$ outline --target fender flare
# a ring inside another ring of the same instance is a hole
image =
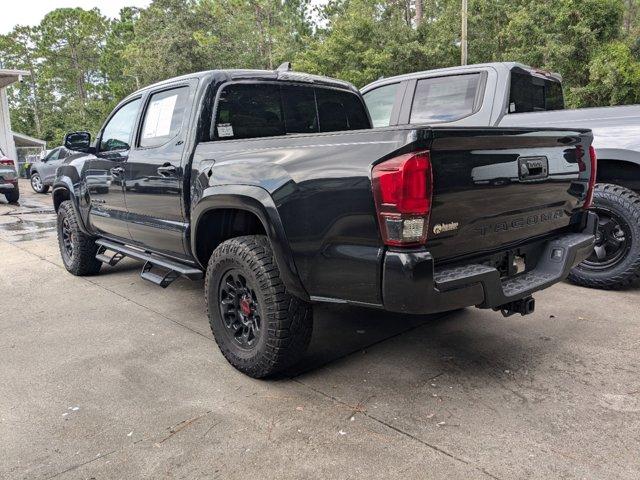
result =
[[[75,211],[79,226],[82,232],[88,235],[92,234],[87,230],[83,215],[81,214],[80,203],[76,190],[72,181],[68,176],[58,176],[55,180],[52,186],[52,197],[56,214],[58,210],[55,205],[55,200],[57,192],[64,191],[68,192],[69,198]]]
[[[640,152],[638,151],[627,149],[599,147],[595,147],[597,157],[604,161],[609,160],[625,162],[640,166]]]
[[[271,243],[276,263],[280,271],[281,279],[290,293],[309,302],[309,297],[300,280],[281,219],[274,202],[269,193],[261,187],[245,185],[224,185],[206,188],[197,203],[193,207],[191,215],[191,228],[190,243],[191,251],[195,257],[198,226],[204,214],[212,210],[223,209],[234,209],[243,210],[253,214],[260,220]],[[201,265],[202,269],[206,269],[207,265]],[[199,259],[195,259],[200,263]]]

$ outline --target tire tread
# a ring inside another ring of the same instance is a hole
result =
[[[263,235],[253,235],[233,238],[220,244],[213,253],[209,261],[205,279],[205,294],[210,325],[216,341],[225,358],[237,369],[254,378],[262,378],[270,376],[281,371],[299,360],[306,350],[310,341],[312,332],[312,310],[309,304],[288,293],[280,277],[280,273],[274,258],[269,240]],[[210,283],[216,269],[221,262],[231,257],[235,258],[254,273],[265,300],[264,311],[267,319],[266,326],[266,347],[256,361],[246,360],[236,356],[223,339],[215,335],[214,323],[218,314],[217,289],[212,293]]]
[[[629,251],[629,259],[623,268],[606,277],[596,276],[587,271],[577,267],[572,270],[569,276],[569,280],[578,285],[593,288],[615,290],[628,288],[640,284],[640,195],[624,187],[614,184],[596,184],[594,195],[594,203],[603,202],[610,205],[614,205],[623,210],[629,218],[633,233],[631,241],[636,243]]]
[[[64,265],[67,270],[74,275],[79,276],[86,276],[98,274],[103,263],[95,258],[98,248],[94,238],[87,235],[80,229],[74,208],[70,201],[66,200],[60,204],[57,220],[58,222],[58,240]],[[77,241],[74,249],[76,253],[71,264],[67,265],[62,254],[62,242],[60,225],[64,217],[67,217],[71,228]]]

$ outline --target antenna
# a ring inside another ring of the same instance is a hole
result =
[[[276,71],[281,72],[286,72],[291,71],[292,67],[292,66],[291,62],[283,62],[276,70]]]

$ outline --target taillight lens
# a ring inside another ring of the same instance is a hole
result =
[[[373,167],[372,174],[372,185],[374,199],[383,241],[386,245],[397,246],[408,246],[426,243],[433,186],[431,162],[428,150],[402,155],[383,162]]]
[[[591,166],[587,193],[585,201],[583,208],[586,209],[590,208],[592,204],[594,191],[596,182],[597,166],[597,158],[595,150],[593,146],[589,146],[590,167]]]
[[[13,160],[7,159],[0,159],[0,163],[1,165],[14,166],[14,164]]]

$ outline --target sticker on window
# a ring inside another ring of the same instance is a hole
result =
[[[231,124],[227,123],[217,124],[217,129],[218,135],[220,138],[227,137],[233,137],[234,135],[233,128]]]
[[[171,131],[171,126],[174,109],[178,94],[152,101],[149,105],[146,117],[143,134],[143,138],[150,138],[168,136]]]

